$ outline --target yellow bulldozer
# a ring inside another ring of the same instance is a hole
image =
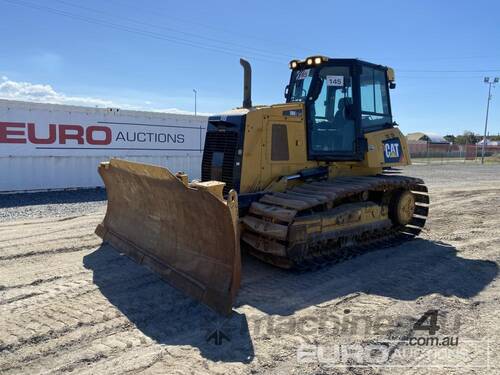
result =
[[[396,167],[411,164],[406,139],[393,121],[389,93],[395,86],[394,72],[391,68],[355,59],[342,59],[314,56],[290,62],[291,76],[285,91],[286,103],[267,106],[251,106],[251,66],[246,60],[239,60],[244,70],[244,106],[219,115],[209,117],[201,167],[201,181],[189,181],[188,176],[181,172],[174,174],[162,167],[115,159],[100,164],[99,170],[108,194],[107,213],[95,232],[118,250],[151,268],[174,286],[225,316],[231,312],[240,285],[241,273],[240,248],[262,260],[283,268],[310,269],[340,261],[366,251],[405,241],[419,234],[426,222],[429,200],[428,191],[422,180],[400,175]]]

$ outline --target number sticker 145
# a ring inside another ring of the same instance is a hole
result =
[[[332,75],[327,75],[326,78],[326,82],[327,86],[334,86],[343,87],[344,85],[344,76]]]

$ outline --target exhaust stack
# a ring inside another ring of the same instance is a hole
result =
[[[251,108],[252,106],[251,93],[251,67],[249,62],[241,58],[240,59],[240,63],[243,68],[244,72],[244,76],[243,99],[243,108]]]

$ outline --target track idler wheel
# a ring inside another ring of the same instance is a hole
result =
[[[407,190],[401,190],[394,194],[391,200],[389,207],[389,213],[391,220],[397,224],[404,225],[409,224],[413,217],[415,209],[415,197],[413,193]]]

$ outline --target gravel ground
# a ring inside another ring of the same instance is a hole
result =
[[[498,265],[500,260],[500,168],[496,166],[410,166],[404,173],[424,178],[428,184],[432,202],[428,225],[420,238],[406,244],[374,252],[313,272],[296,274],[276,269],[249,257],[243,258],[243,281],[234,312],[229,319],[224,319],[178,292],[146,268],[138,265],[102,243],[92,232],[104,215],[105,197],[89,194],[96,199],[90,203],[82,202],[83,192],[67,192],[64,199],[57,193],[29,197],[3,197],[2,207],[13,212],[0,225],[0,374],[75,373],[104,374],[142,373],[155,374],[219,373],[338,374],[498,374],[500,322]],[[335,350],[353,348],[352,344],[364,346],[376,345],[387,367],[383,367],[374,359],[360,357],[339,363],[333,361]],[[431,346],[410,347],[405,341],[412,337],[458,338],[459,344],[454,348]],[[415,321],[427,310],[438,310],[438,332],[433,336],[414,328]],[[298,357],[298,347],[306,354],[316,353],[312,361]],[[224,333],[219,346],[209,335],[215,332]],[[12,207],[16,199],[25,203],[22,207]],[[37,218],[26,218],[31,211]]]
[[[78,190],[44,192],[32,193],[8,194],[0,195],[0,222],[15,219],[53,217],[62,217],[83,215],[103,208],[106,204],[106,193],[104,189],[82,189]]]
[[[500,175],[500,163],[496,164],[487,164],[483,165],[477,164],[456,164],[451,163],[447,164],[427,165],[412,165],[404,169],[404,174],[422,178],[424,179],[427,185],[434,187],[434,186],[445,187],[453,189],[456,185],[463,186],[470,186],[470,184],[487,185],[492,181],[498,180]]]

